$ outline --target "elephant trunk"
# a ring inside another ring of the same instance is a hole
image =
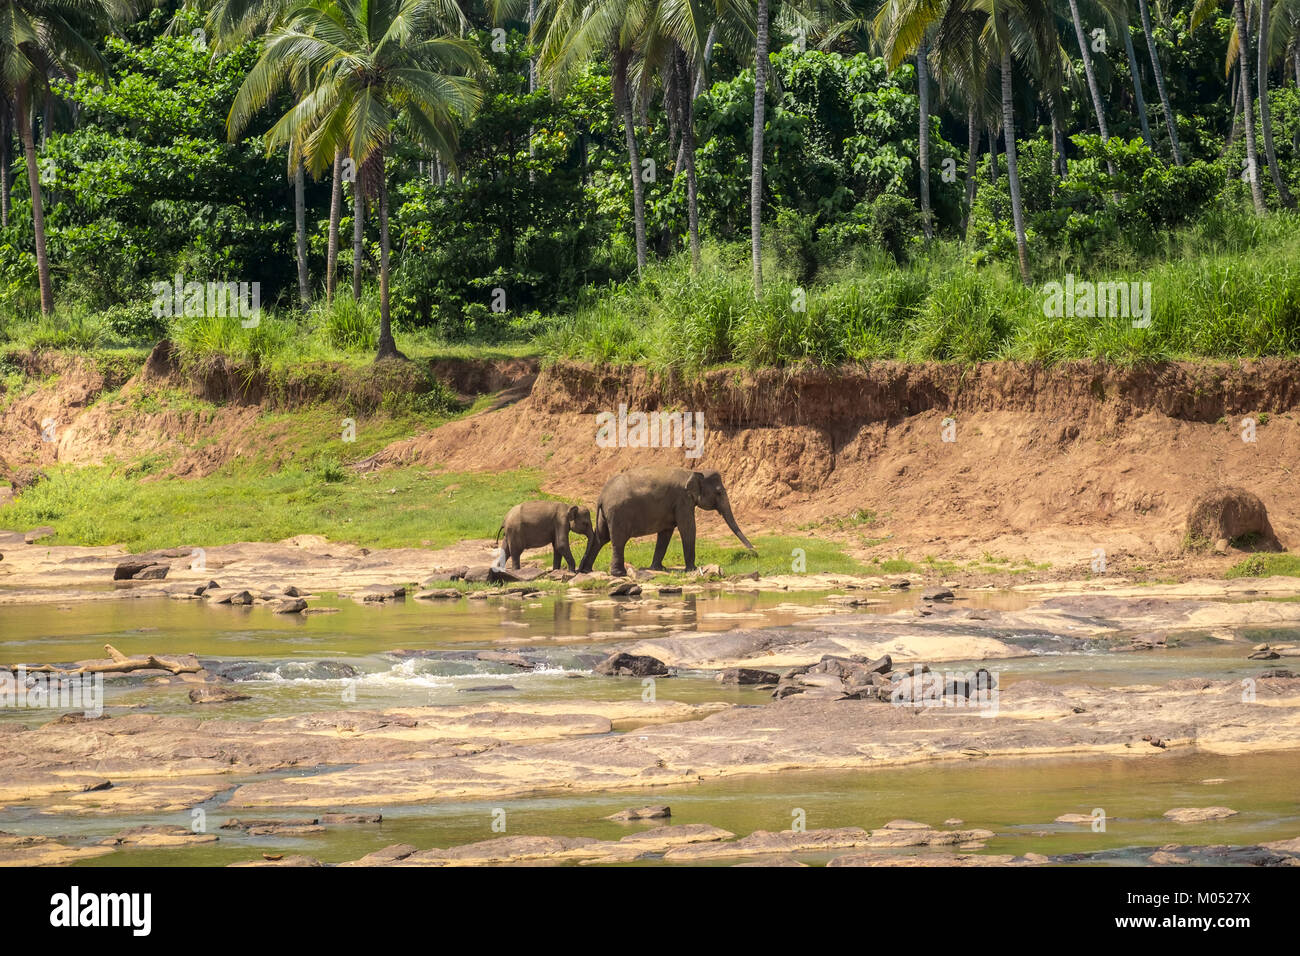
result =
[[[731,509],[729,499],[724,495],[718,504],[717,511],[724,519],[731,530],[742,543],[748,551],[755,552],[756,550],[748,540],[738,526]]]

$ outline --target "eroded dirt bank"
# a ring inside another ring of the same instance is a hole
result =
[[[788,530],[816,526],[835,532],[835,520],[849,516],[868,549],[974,558],[985,551],[1085,569],[1101,547],[1111,563],[1179,562],[1187,507],[1197,494],[1220,483],[1241,485],[1262,497],[1283,543],[1300,540],[1300,503],[1292,477],[1300,462],[1300,361],[1264,360],[1239,363],[1168,363],[1141,370],[1073,362],[1047,368],[1010,362],[967,366],[883,363],[839,372],[714,371],[693,382],[658,379],[639,369],[598,369],[566,362],[544,369],[527,399],[393,444],[366,463],[369,468],[414,463],[458,469],[540,468],[550,476],[545,489],[591,502],[606,478],[632,465],[655,463],[719,468],[746,528]],[[633,411],[702,411],[707,432],[702,457],[687,460],[680,449],[600,448],[595,442],[595,415],[622,405]]]
[[[268,455],[265,439],[251,448],[248,432],[260,415],[326,399],[357,414],[369,414],[390,394],[426,388],[431,373],[463,396],[496,394],[488,410],[393,443],[361,464],[364,469],[406,464],[469,471],[538,468],[546,491],[592,503],[607,478],[628,467],[649,463],[718,467],[725,477],[742,526],[752,533],[809,531],[838,538],[861,556],[976,559],[984,555],[1050,564],[1050,577],[1077,576],[1090,568],[1101,548],[1111,571],[1154,570],[1169,578],[1219,572],[1241,557],[1188,554],[1182,550],[1185,516],[1192,498],[1216,484],[1240,485],[1261,497],[1284,546],[1300,540],[1300,505],[1292,477],[1300,466],[1300,361],[1285,358],[1229,363],[1165,363],[1137,369],[1091,363],[958,365],[882,363],[838,370],[761,371],[715,370],[691,380],[657,377],[645,371],[559,363],[540,370],[535,360],[443,360],[425,368],[390,362],[362,370],[338,366],[304,367],[279,378],[219,360],[184,374],[164,343],[137,373],[55,353],[24,357],[33,388],[0,404],[0,455],[12,470],[58,462],[88,464],[158,455],[170,460],[164,474],[198,478],[245,456]],[[597,445],[595,415],[624,405],[633,411],[701,412],[706,436],[700,458],[686,458],[680,449],[602,448]],[[722,520],[703,514],[701,533],[725,537]],[[212,405],[188,408],[175,395],[189,395]],[[42,422],[58,422],[51,441],[42,440]]]

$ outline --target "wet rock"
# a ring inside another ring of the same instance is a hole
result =
[[[278,854],[265,854],[261,860],[241,862],[229,864],[230,867],[320,867],[324,865],[316,858],[298,854],[285,857]]]
[[[1164,649],[1167,645],[1167,633],[1162,631],[1152,631],[1134,635],[1130,640],[1130,646],[1137,650]]]
[[[145,825],[124,830],[99,842],[101,846],[126,846],[146,848],[159,848],[211,843],[219,839],[215,834],[197,833],[186,827],[177,825],[167,826],[159,826]]]
[[[326,825],[354,825],[377,824],[382,822],[382,814],[378,813],[365,814],[351,813],[328,813],[320,815],[319,822]]]
[[[115,851],[110,846],[67,846],[44,836],[17,835],[0,832],[0,866],[63,866],[79,860],[106,855]]]
[[[342,863],[341,866],[369,866],[382,865],[405,859],[418,851],[415,846],[408,844],[396,844],[371,853],[358,860]]]
[[[249,696],[224,686],[206,686],[190,689],[189,696],[191,703],[200,704],[225,703],[250,699]]]
[[[435,572],[424,580],[422,587],[428,587],[433,584],[454,581],[463,579],[465,574],[469,568],[465,566],[461,566],[456,568]]]
[[[277,602],[272,611],[277,614],[291,614],[303,612],[307,607],[307,602],[301,598],[294,598]]]
[[[491,583],[530,582],[546,574],[545,569],[534,567],[522,567],[518,569],[489,567],[487,580]]]
[[[462,597],[462,592],[454,588],[438,588],[421,591],[414,596],[416,600],[456,600]]]
[[[456,689],[458,693],[477,693],[507,691],[515,691],[519,689],[510,684],[494,684],[490,685],[480,685],[461,688]]]
[[[923,600],[930,601],[952,601],[956,598],[953,591],[946,587],[936,587],[923,590],[921,596]]]
[[[636,596],[642,594],[642,587],[633,581],[624,581],[611,587],[608,593],[610,597],[623,596]]]
[[[1237,814],[1239,812],[1226,807],[1215,806],[1200,808],[1174,808],[1165,812],[1163,816],[1173,822],[1186,823],[1202,822],[1226,818]]]
[[[708,578],[715,578],[723,576],[719,564],[707,564],[696,569],[695,574],[697,577]]]
[[[1281,656],[1266,643],[1262,643],[1254,646],[1251,653],[1247,657],[1247,659],[1254,660],[1275,660]]]
[[[531,670],[535,669],[535,663],[516,653],[493,651],[482,651],[475,654],[475,659],[488,662],[499,663],[525,670]]]
[[[270,834],[281,828],[294,831],[306,828],[319,828],[320,820],[314,816],[303,818],[287,818],[277,819],[273,818],[253,819],[230,818],[220,825],[220,829],[247,831],[260,831],[264,835]]]
[[[114,580],[130,580],[138,573],[150,566],[151,562],[145,561],[124,561],[117,565],[114,572]]]
[[[162,564],[152,564],[138,572],[132,576],[132,580],[161,580],[165,578],[170,570],[170,566]]]
[[[381,603],[405,597],[406,591],[405,587],[399,586],[373,585],[358,592],[354,592],[350,596],[356,601],[363,603]]]
[[[493,568],[490,566],[477,566],[466,569],[459,579],[471,583],[486,583],[492,580],[491,575]]]
[[[662,585],[657,587],[657,592],[662,595],[676,595],[682,593],[682,587],[677,585]]]
[[[627,809],[604,818],[616,822],[629,822],[634,821],[671,818],[671,812],[670,807],[666,805],[654,805]]]
[[[775,672],[748,668],[729,668],[720,672],[715,679],[724,684],[750,685],[777,684],[780,680],[780,675]]]
[[[668,676],[670,671],[663,662],[651,656],[622,653],[614,653],[594,667],[596,673],[607,676],[628,676],[635,677]]]

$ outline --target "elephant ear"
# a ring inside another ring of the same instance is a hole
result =
[[[688,495],[695,505],[699,507],[703,493],[703,477],[701,472],[693,471],[687,481],[685,487]]]

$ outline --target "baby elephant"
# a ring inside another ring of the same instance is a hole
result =
[[[571,572],[577,569],[569,544],[570,531],[587,535],[589,548],[595,536],[590,510],[558,501],[540,500],[520,503],[511,509],[498,532],[498,539],[502,542],[494,566],[503,569],[508,558],[514,569],[520,568],[520,558],[524,550],[551,545],[553,549],[553,569],[559,569],[562,556]]]

